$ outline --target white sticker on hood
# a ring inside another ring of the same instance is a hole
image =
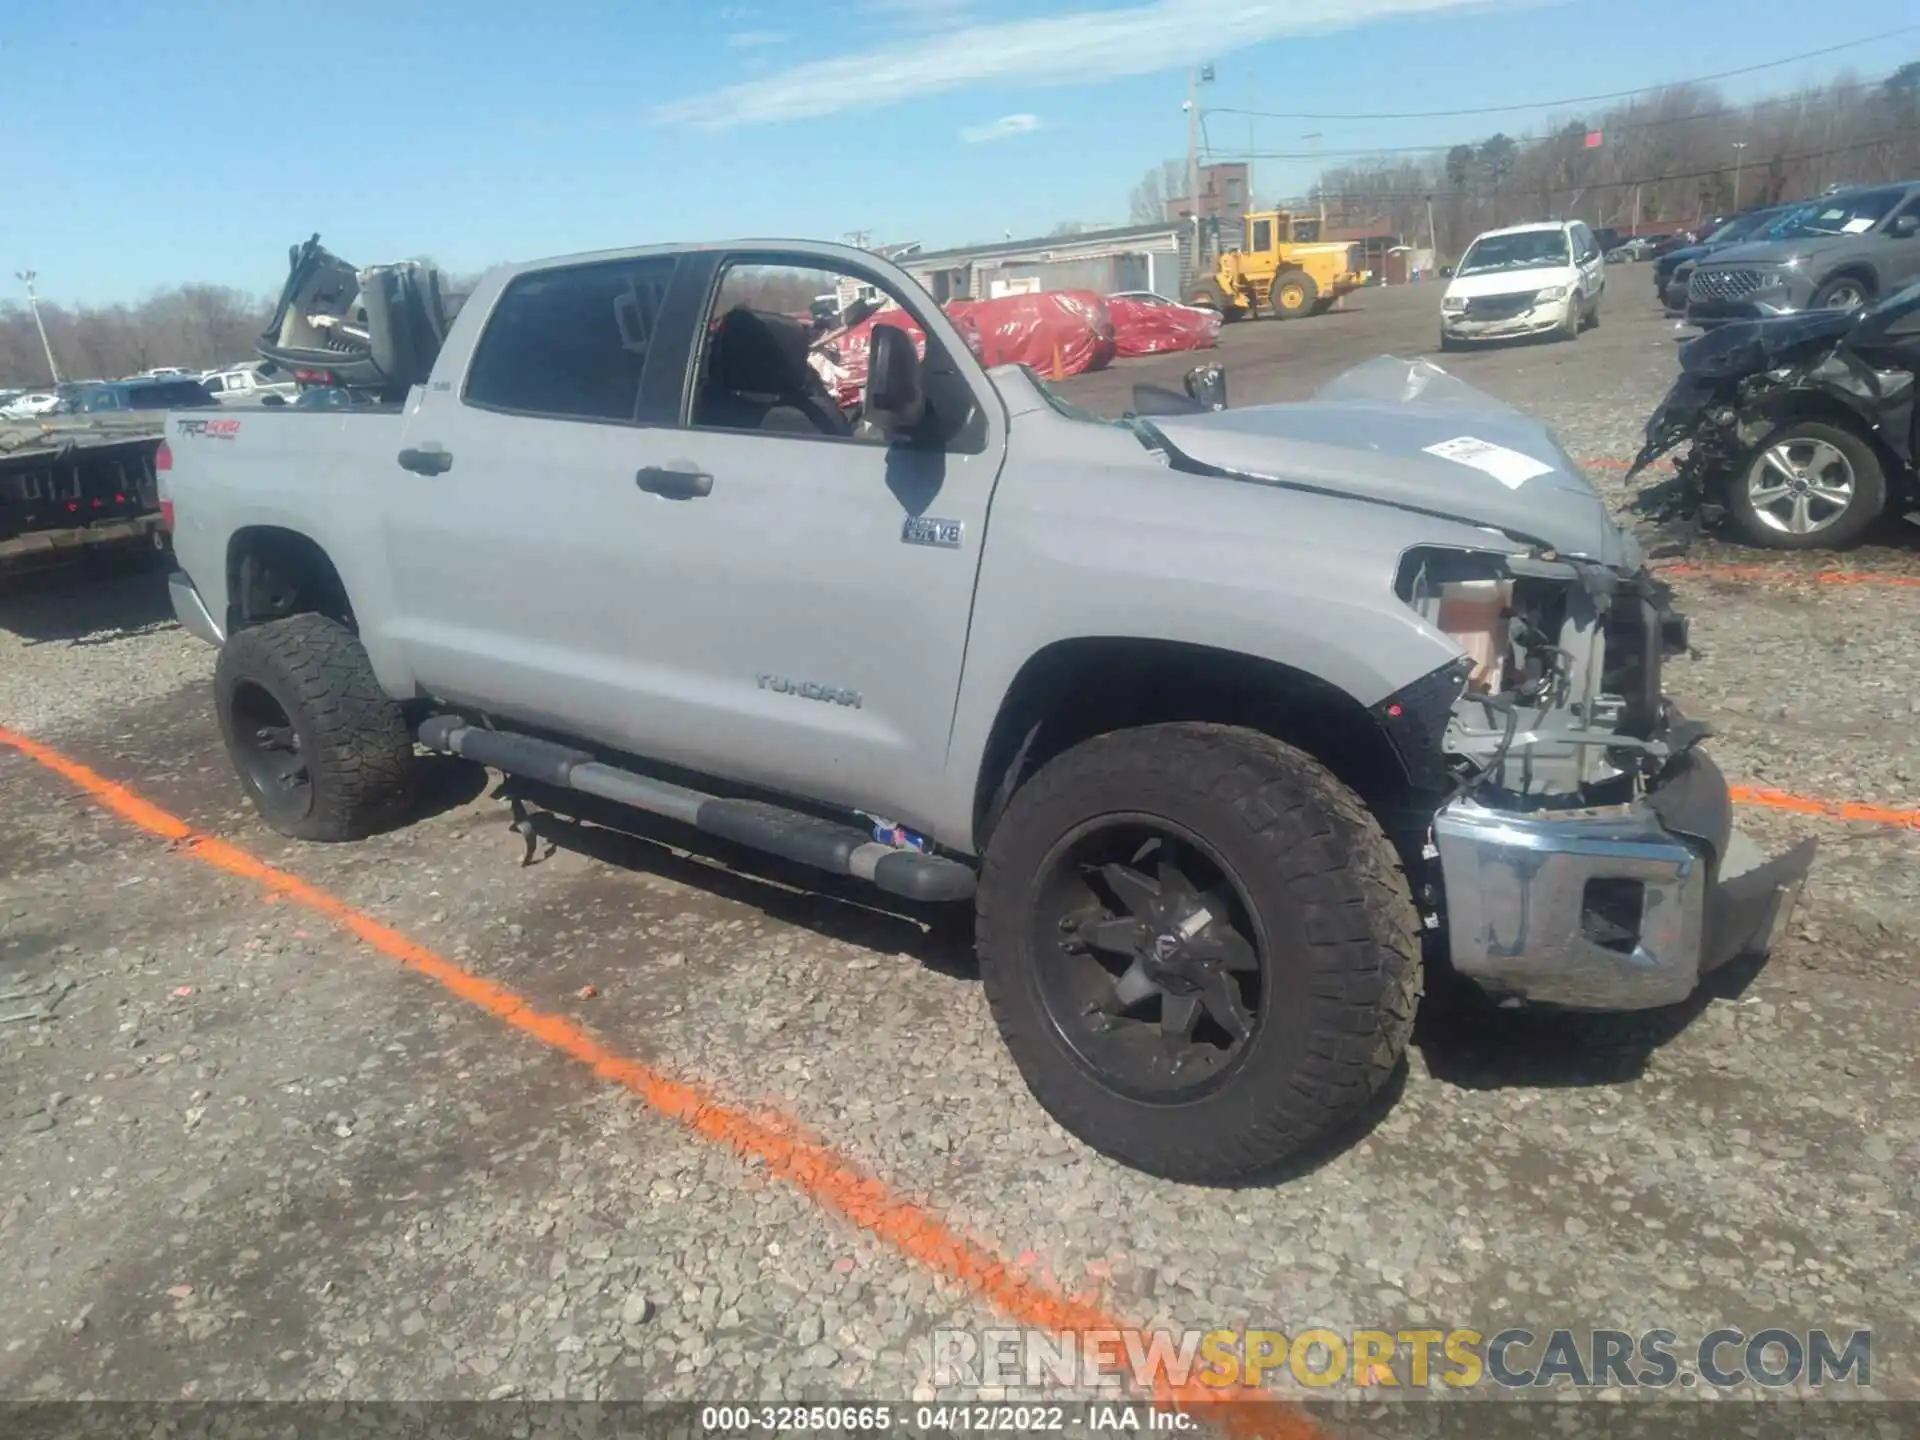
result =
[[[1516,489],[1529,480],[1552,473],[1555,467],[1526,454],[1475,437],[1463,436],[1424,447],[1425,452],[1487,473],[1510,488]]]

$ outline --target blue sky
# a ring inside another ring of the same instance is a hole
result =
[[[189,279],[273,289],[284,273],[286,246],[312,232],[359,264],[424,253],[459,271],[506,260],[625,244],[747,235],[870,236],[938,245],[1044,232],[1063,219],[1125,223],[1129,189],[1151,164],[1184,152],[1186,66],[1197,58],[1216,63],[1208,105],[1284,111],[1369,112],[1503,105],[1644,86],[1747,65],[1915,22],[1912,0],[1824,0],[1818,23],[1758,24],[1752,0],[1579,0],[1575,3],[1469,3],[1447,0],[723,0],[723,4],[578,0],[568,3],[198,0],[92,0],[87,6],[14,2],[0,31],[0,150],[17,166],[0,213],[0,279],[34,266],[44,296],[72,302],[130,298]],[[1499,128],[1521,134],[1554,111],[1448,121],[1260,121],[1252,139],[1263,150],[1307,150],[1302,133],[1318,129],[1326,149],[1460,142]],[[1728,82],[1735,98],[1828,78],[1845,66],[1875,77],[1920,54],[1920,32]],[[1256,171],[1260,198],[1301,190],[1311,166],[1271,160]],[[1248,122],[1215,118],[1214,143],[1244,149]]]

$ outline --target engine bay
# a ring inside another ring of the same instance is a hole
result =
[[[1512,555],[1432,549],[1409,553],[1395,587],[1404,602],[1463,649],[1464,681],[1451,705],[1439,746],[1458,793],[1499,809],[1573,808],[1631,800],[1676,751],[1660,681],[1663,658],[1686,649],[1686,621],[1672,611],[1667,592],[1643,570],[1628,576],[1596,564],[1537,554]]]

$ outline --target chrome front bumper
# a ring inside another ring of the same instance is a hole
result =
[[[191,634],[218,648],[224,643],[224,635],[221,628],[206,607],[197,589],[184,571],[174,570],[168,577],[169,594],[176,617],[183,628]]]
[[[1446,898],[1449,947],[1453,967],[1496,998],[1610,1012],[1651,1008],[1683,1001],[1703,975],[1741,954],[1764,954],[1795,904],[1815,853],[1811,839],[1766,863],[1750,864],[1758,853],[1731,827],[1731,803],[1723,776],[1697,749],[1675,760],[1668,781],[1632,805],[1522,815],[1455,800],[1438,812],[1434,827]]]

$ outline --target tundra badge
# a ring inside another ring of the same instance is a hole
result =
[[[903,543],[943,548],[961,548],[964,534],[964,522],[921,516],[910,516],[904,521],[902,535]]]
[[[760,673],[755,676],[759,689],[821,701],[829,702],[853,708],[861,708],[862,696],[855,690],[767,673]]]

